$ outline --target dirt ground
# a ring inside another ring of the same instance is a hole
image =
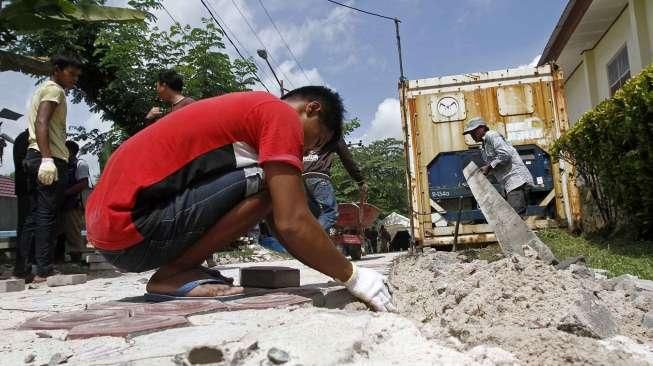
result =
[[[513,354],[519,364],[557,365],[562,364],[611,365],[634,365],[653,364],[653,330],[641,326],[643,316],[650,308],[653,292],[639,291],[625,280],[614,286],[615,280],[596,279],[592,271],[583,266],[573,266],[567,270],[559,270],[533,259],[521,257],[504,258],[489,262],[474,255],[427,250],[423,254],[398,258],[391,273],[391,282],[395,290],[395,297],[401,314],[413,320],[427,339],[440,341],[442,345],[465,351],[481,345],[499,347]],[[599,324],[589,329],[582,327],[584,316],[578,314],[577,305],[589,301],[591,310],[598,312],[594,318]]]

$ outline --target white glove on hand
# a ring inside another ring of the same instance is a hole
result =
[[[391,312],[397,312],[397,308],[393,303],[391,293],[385,277],[379,273],[369,268],[359,268],[352,263],[353,272],[351,278],[344,284],[349,291],[356,297],[368,304],[372,306],[374,310],[382,312],[386,311]]]
[[[38,180],[44,185],[50,185],[57,180],[57,168],[54,162],[53,158],[42,158],[41,163],[39,167],[38,174]]]

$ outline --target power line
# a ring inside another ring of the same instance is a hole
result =
[[[252,56],[247,49],[243,44],[237,37],[235,32],[230,28],[228,24],[219,14],[215,9],[213,5],[209,0],[208,5],[215,13],[215,15],[218,19],[227,32],[231,33],[231,36],[238,44],[244,51],[244,52],[248,57],[248,59],[252,61],[257,67],[258,71],[264,73],[267,79],[272,79],[268,71],[265,67],[261,67],[261,66],[255,57]]]
[[[399,21],[398,19],[369,11],[368,11],[351,6],[332,0],[326,0],[330,2],[338,5],[344,7],[363,13],[394,21]]]
[[[260,38],[249,21],[248,20],[243,13],[240,8],[234,0],[231,0],[232,3],[237,10],[240,15],[246,23],[251,31],[262,47],[262,48],[267,50],[267,48],[264,43]],[[294,83],[293,85],[292,81],[279,67],[279,70],[284,77],[290,84],[293,88],[295,88]],[[278,64],[278,62],[274,61],[272,57],[270,54],[270,59],[272,60],[276,63]]]
[[[202,4],[206,9],[207,10],[214,21],[223,33],[225,37],[230,43],[234,48],[240,57],[245,61],[247,61],[247,60],[236,46],[224,29],[218,21],[211,10],[207,5],[204,0],[200,0]],[[263,83],[259,76],[254,72],[252,70],[252,74],[256,77],[259,82],[266,90],[266,91],[270,92],[270,91],[267,86]]]
[[[310,80],[305,71],[291,49],[288,43],[283,36],[267,9],[264,5],[262,0],[258,0],[265,13],[276,31],[279,36],[283,42],[286,48],[302,72],[308,84],[310,84]]]

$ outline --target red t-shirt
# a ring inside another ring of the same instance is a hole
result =
[[[263,92],[240,92],[197,101],[162,118],[156,123],[144,129],[123,143],[112,155],[87,203],[86,210],[87,238],[96,247],[107,250],[121,250],[137,244],[144,239],[135,222],[140,215],[146,214],[153,204],[164,202],[187,188],[191,182],[244,167],[271,161],[287,163],[302,171],[303,129],[297,113],[290,106],[273,95]]]

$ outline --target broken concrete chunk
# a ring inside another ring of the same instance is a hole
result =
[[[602,339],[615,335],[617,332],[616,324],[609,310],[591,292],[584,292],[581,298],[575,301],[570,307],[567,314],[557,323],[557,329],[563,331],[580,336]]]
[[[523,246],[525,245],[530,247],[537,252],[538,258],[548,264],[557,264],[558,261],[551,251],[535,234],[515,211],[497,191],[483,174],[479,173],[479,169],[474,162],[471,162],[464,168],[463,173],[472,192],[482,212],[488,223],[492,228],[504,254],[509,255],[524,255]]]
[[[269,360],[273,363],[276,364],[282,364],[287,363],[290,359],[290,357],[288,353],[282,350],[275,347],[274,347],[269,350],[267,355]]]
[[[644,314],[641,325],[646,328],[653,329],[653,311],[650,311],[645,314]]]
[[[0,280],[0,293],[10,292],[23,291],[25,288],[25,283],[24,279],[11,279],[7,280]]]
[[[586,263],[586,258],[583,256],[577,256],[573,257],[570,257],[563,260],[555,266],[556,269],[563,270],[568,268],[572,264],[582,263]]]
[[[633,305],[637,308],[645,312],[653,310],[653,292],[645,291],[636,293],[633,297]]]
[[[593,272],[585,265],[582,263],[578,263],[580,264],[571,264],[569,267],[572,273],[573,274],[581,278],[593,278],[594,276]]]
[[[87,274],[72,274],[70,275],[59,275],[51,276],[47,278],[47,285],[50,287],[56,287],[61,286],[74,285],[86,283],[87,279]]]
[[[649,280],[639,279],[635,281],[635,286],[637,290],[642,291],[646,291],[653,292],[653,281]]]
[[[604,289],[610,291],[615,291],[620,290],[626,292],[630,292],[635,290],[638,277],[629,274],[626,274],[616,277],[604,282]]]
[[[24,363],[31,363],[35,360],[36,356],[36,354],[32,353],[30,353],[26,355],[24,359]]]
[[[300,283],[300,274],[298,269],[287,267],[261,266],[255,267],[242,268],[240,272],[240,280],[241,286],[247,287],[268,288],[276,288],[299,287]]]

